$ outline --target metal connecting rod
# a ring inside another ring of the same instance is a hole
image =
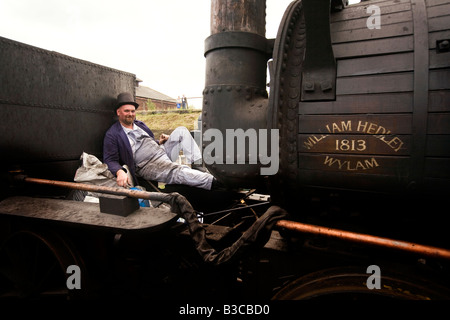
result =
[[[160,200],[160,198],[156,192],[151,192],[135,190],[131,190],[123,188],[117,187],[110,187],[94,185],[72,182],[60,181],[26,177],[27,176],[17,176],[15,180],[30,183],[53,186],[85,191],[115,195],[122,196],[126,196],[134,198],[154,200]]]
[[[430,257],[450,260],[450,250],[441,248],[387,238],[341,230],[302,223],[289,220],[278,220],[274,226],[298,232],[318,235],[359,243],[387,248],[419,254]],[[29,183],[34,183],[87,191],[127,196],[137,198],[164,201],[165,194],[158,193],[101,186],[61,181],[32,178],[17,175],[16,179]]]
[[[333,238],[371,245],[383,247],[415,253],[421,254],[429,257],[440,258],[450,260],[450,250],[408,242],[387,238],[352,232],[343,230],[324,227],[286,220],[279,220],[276,224],[277,227],[283,228],[297,232],[313,234]]]

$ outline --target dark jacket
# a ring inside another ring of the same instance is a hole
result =
[[[132,150],[128,138],[119,121],[118,121],[111,126],[105,134],[103,146],[103,162],[107,164],[110,171],[111,171],[115,176],[118,170],[123,169],[122,166],[127,165],[134,180],[135,185],[139,184],[135,173],[135,165]],[[145,131],[154,139],[154,133],[141,121],[135,119],[134,123]]]

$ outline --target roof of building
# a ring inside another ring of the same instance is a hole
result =
[[[136,89],[136,96],[139,97],[165,101],[176,102],[176,99],[173,98],[157,91],[148,87],[144,86],[138,86]]]

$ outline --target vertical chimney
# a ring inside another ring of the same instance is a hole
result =
[[[241,129],[245,132],[249,129],[258,131],[267,128],[267,101],[266,78],[267,62],[271,55],[265,33],[265,10],[266,6],[264,0],[211,0],[211,35],[205,41],[206,71],[202,118],[203,126],[203,138],[205,138],[205,132],[209,129],[219,130],[223,137],[223,157],[222,161],[208,162],[208,154],[204,153],[204,159],[207,167],[219,180],[228,185],[253,185],[257,180],[261,180],[260,171],[260,164],[250,163],[249,158],[249,149],[247,144],[245,154],[239,154],[237,150],[226,150],[226,131],[230,129]],[[205,151],[211,150],[207,145],[213,142],[204,140],[202,146]]]
[[[240,31],[258,34],[259,35],[265,37],[265,8],[266,10],[265,0],[211,0],[211,34],[230,31]]]

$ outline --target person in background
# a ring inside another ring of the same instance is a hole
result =
[[[187,109],[188,105],[187,104],[187,97],[186,99],[185,95],[183,95],[181,100],[182,102],[182,109]]]

